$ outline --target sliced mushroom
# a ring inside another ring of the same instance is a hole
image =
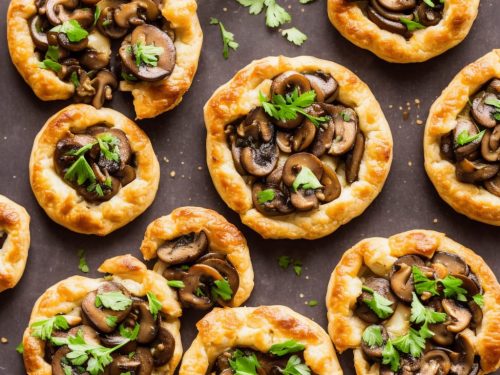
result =
[[[482,322],[483,316],[482,308],[473,300],[472,300],[468,302],[468,308],[470,311],[472,315],[470,326],[471,329],[475,329],[479,327],[480,326]]]
[[[417,9],[417,13],[419,21],[421,24],[427,27],[437,25],[441,21],[442,17],[442,13],[441,9],[429,7],[425,2],[421,2]]]
[[[140,326],[136,341],[140,344],[149,344],[156,336],[158,332],[159,326],[160,317],[159,313],[156,320],[153,315],[149,309],[149,304],[144,299],[134,298],[131,310],[130,315],[127,319],[133,318]]]
[[[364,285],[368,287],[390,301],[394,303],[390,306],[394,312],[395,311],[397,302],[396,296],[392,293],[391,288],[389,281],[383,278],[374,277],[370,277],[364,281]],[[367,300],[371,300],[373,297],[371,293],[366,291],[362,291],[361,295],[357,297],[357,302],[356,307],[354,313],[363,320],[368,323],[374,324],[380,322],[381,320],[367,305],[364,301]],[[393,315],[391,314],[386,319]]]
[[[469,274],[469,268],[467,264],[462,257],[453,253],[446,252],[440,251],[436,251],[432,259],[431,258],[431,263],[439,263],[444,265],[448,269],[449,273],[465,275]]]
[[[318,208],[319,202],[317,197],[314,191],[308,190],[299,189],[296,191],[291,193],[290,197],[290,201],[293,206],[299,211],[307,211]]]
[[[442,299],[442,305],[444,310],[448,316],[448,323],[447,327],[448,331],[456,333],[462,331],[467,328],[471,320],[472,316],[470,312],[467,308],[460,305],[451,299]]]
[[[462,281],[462,284],[459,286],[463,288],[467,291],[467,297],[468,295],[469,299],[473,296],[479,293],[480,293],[480,291],[479,287],[476,282],[469,277],[462,274],[457,274],[451,273],[451,277],[452,276]]]
[[[380,28],[386,30],[390,32],[399,34],[403,36],[408,37],[409,33],[405,25],[398,21],[394,21],[387,18],[378,13],[372,6],[367,6],[367,15],[370,20]]]
[[[375,360],[379,360],[382,358],[382,354],[384,347],[386,343],[389,338],[387,331],[383,325],[377,325],[373,326],[374,325],[367,327],[367,329],[371,327],[378,327],[380,330],[382,338],[383,341],[381,345],[370,346],[363,340],[361,340],[361,347],[364,353],[370,358]]]
[[[182,279],[186,273],[186,271],[180,268],[168,268],[164,270],[162,274],[165,279],[170,280],[182,280]]]
[[[487,87],[486,91],[491,92],[496,94],[500,94],[500,79],[496,78],[492,79],[494,80],[491,80]]]
[[[184,283],[185,287],[179,290],[179,297],[183,305],[187,307],[191,307],[199,309],[208,309],[213,305],[213,301],[211,300],[210,291],[207,284],[217,280],[223,280],[222,275],[215,269],[209,266],[202,264],[196,264],[191,267],[182,280]],[[201,290],[202,294],[197,293]]]
[[[390,10],[384,7],[380,4],[378,0],[370,0],[369,3],[375,12],[377,13],[384,18],[390,21],[395,21],[399,22],[402,18],[410,20],[413,20],[414,16],[413,13],[408,14],[403,12],[396,11]]]
[[[121,4],[115,11],[114,15],[114,19],[117,25],[122,28],[128,28],[144,24],[147,21],[153,21],[159,17],[160,13],[158,5],[152,0],[133,0],[130,2]]]
[[[132,155],[132,150],[126,133],[122,130],[115,127],[99,126],[94,126],[88,129],[88,133],[95,137],[106,133],[111,135],[119,141],[117,145],[118,149],[118,153],[120,157],[120,169],[124,168],[126,164],[130,162]]]
[[[53,25],[59,25],[69,19],[70,12],[78,6],[78,0],[47,0],[45,4],[46,12],[46,16],[49,22]]]
[[[335,131],[335,123],[332,116],[328,122],[321,123],[316,132],[316,135],[311,147],[311,153],[316,156],[320,158],[330,149],[332,144]]]
[[[414,9],[417,4],[416,0],[377,0],[380,4],[380,5],[389,10],[399,12]]]
[[[247,127],[255,127],[258,132],[258,136],[254,139],[258,139],[264,142],[269,142],[273,139],[274,135],[274,128],[272,124],[264,111],[263,107],[257,107],[252,109],[246,117],[244,122]],[[244,137],[244,135],[241,136]]]
[[[268,216],[285,215],[293,212],[294,210],[289,198],[283,191],[275,186],[271,185],[265,185],[261,183],[257,182],[252,185],[252,200],[255,208],[260,212]],[[263,190],[267,189],[272,189],[274,194],[274,198],[269,201],[261,203],[259,201],[259,193]]]
[[[302,167],[306,167],[311,170],[318,180],[321,180],[324,171],[323,164],[317,157],[309,153],[301,152],[289,156],[284,165],[283,168],[282,180],[286,186],[292,186],[299,172],[301,171]]]
[[[225,260],[219,259],[215,259],[207,259],[200,263],[211,267],[215,269],[227,280],[232,291],[234,296],[238,290],[239,286],[239,276],[235,268]],[[229,301],[218,301],[219,304],[227,303]]]
[[[287,153],[291,153],[292,151],[292,134],[287,132],[282,131],[278,131],[277,134],[276,141],[277,145],[282,152]]]
[[[122,62],[126,69],[139,79],[150,82],[160,80],[171,74],[174,68],[176,60],[176,52],[174,44],[167,33],[152,25],[146,24],[136,27],[133,31],[123,42],[119,50],[119,54]],[[162,48],[162,51],[155,66],[143,63],[137,64],[133,46],[137,45],[137,43],[141,43],[145,45],[153,45]]]
[[[486,164],[479,161],[471,161],[467,159],[463,159],[456,164],[456,168],[455,173],[457,180],[467,183],[472,183],[485,181],[490,179],[494,177],[500,170],[500,164]]]
[[[410,265],[403,263],[393,266],[393,270],[391,272],[390,281],[391,287],[394,293],[402,300],[408,303],[412,301],[412,294],[414,290],[413,278],[412,273],[412,268]]]
[[[114,20],[114,15],[115,9],[111,7],[103,7],[100,15],[96,25],[99,31],[103,34],[113,39],[118,39],[123,37],[128,33],[128,28],[122,28],[118,26]]]
[[[457,123],[453,131],[453,135],[454,143],[457,146],[454,152],[457,160],[461,160],[474,152],[479,149],[481,143],[480,139],[469,143],[462,146],[458,146],[459,136],[464,132],[470,136],[477,135],[478,131],[477,127],[473,122],[468,119],[464,118],[460,118]]]
[[[96,144],[96,139],[90,135],[84,134],[72,134],[69,136],[64,138],[57,142],[54,155],[54,162],[56,169],[59,174],[63,174],[68,167],[76,160],[76,157],[69,154],[73,151],[75,151],[89,144],[95,144],[93,151],[96,152],[99,146]]]
[[[137,374],[138,375],[152,375],[154,368],[154,360],[150,349],[142,347],[138,347],[132,359],[139,361],[141,365]]]
[[[175,340],[172,334],[164,327],[160,327],[158,334],[156,338],[151,345],[151,353],[153,357],[153,363],[155,367],[160,367],[168,363],[173,356],[175,349]]]
[[[97,70],[102,69],[108,66],[110,61],[111,52],[111,48],[109,39],[95,29],[88,35],[88,43],[86,51],[81,55],[80,60],[81,64],[88,69],[93,70]]]
[[[496,126],[497,122],[493,116],[496,110],[494,106],[486,104],[485,101],[489,99],[497,100],[496,94],[485,92],[481,92],[477,97],[473,99],[471,113],[474,119],[481,125],[487,128],[492,128]]]
[[[490,193],[500,197],[500,174],[498,174],[492,178],[488,180],[484,181],[484,186]]]
[[[500,125],[498,125],[494,128],[494,132],[488,129],[484,134],[481,141],[481,154],[483,158],[487,161],[491,162],[495,162],[500,161]]]
[[[360,166],[364,152],[365,144],[365,139],[362,133],[358,132],[356,135],[354,146],[352,150],[346,155],[346,159],[345,164],[346,168],[345,172],[346,176],[346,180],[350,185],[357,180],[359,174]]]
[[[304,150],[308,148],[314,140],[316,132],[316,126],[310,121],[306,119],[295,131],[293,135],[292,142],[292,150],[295,152],[299,152]]]
[[[440,138],[440,152],[441,158],[450,162],[454,162],[454,146],[452,134],[454,132],[450,132]]]
[[[312,74],[306,74],[304,75],[308,80],[312,89],[316,92],[315,102],[324,102],[329,103],[334,102],[338,94],[339,87],[338,83],[330,74],[319,71]]]
[[[193,232],[179,237],[173,240],[167,241],[160,246],[157,251],[157,257],[168,265],[173,265],[185,263],[193,261],[206,252],[209,242],[206,234],[203,230],[197,233]]]
[[[88,42],[88,37],[85,38],[77,42],[71,42],[66,34],[62,32],[58,32],[57,35],[57,39],[58,45],[65,49],[70,51],[75,52],[81,51],[87,48]]]
[[[334,118],[335,128],[335,137],[331,147],[328,153],[336,156],[344,154],[351,150],[356,140],[356,136],[358,129],[357,125],[358,121],[357,116],[354,110],[350,108],[345,108],[339,115]]]
[[[278,161],[279,151],[276,144],[270,142],[268,143],[263,143],[258,147],[252,147],[248,146],[243,148],[241,151],[241,156],[240,161],[243,168],[250,174],[254,176],[261,177],[265,176],[272,172]]]
[[[419,374],[422,375],[446,375],[450,370],[451,366],[451,362],[448,356],[444,350],[434,349],[424,354],[421,361],[422,363]]]
[[[66,360],[66,356],[71,350],[66,346],[62,346],[64,347],[59,348],[52,357],[51,364],[51,368],[52,372],[50,372],[54,375],[66,375],[66,374],[62,365]]]
[[[332,201],[336,199],[341,195],[342,187],[334,170],[325,164],[323,162],[324,171],[323,175],[320,181],[324,187],[319,191],[315,192],[316,196],[321,202],[326,203]]]
[[[135,358],[137,356],[133,355],[131,358],[127,355],[119,355],[114,358],[113,361],[109,367],[109,375],[120,375],[124,373],[136,374],[141,364],[139,360]]]
[[[93,106],[98,109],[102,107],[105,100],[111,100],[113,90],[117,88],[118,82],[114,74],[107,70],[100,70],[90,84],[96,89],[95,95],[92,101]]]
[[[457,334],[456,339],[455,339],[458,355],[453,357],[451,369],[451,373],[455,375],[469,375],[473,366],[475,353],[474,345],[472,340],[474,336],[473,332],[469,329],[465,329],[465,330]]]
[[[121,353],[127,354],[133,352],[137,349],[137,340],[130,341],[126,338],[120,335],[120,333],[116,330],[109,334],[105,334],[100,335],[100,340],[102,345],[109,348],[112,348],[122,344],[126,341],[129,341],[117,351]]]
[[[37,48],[43,51],[47,50],[48,46],[47,34],[44,31],[44,19],[40,15],[36,15],[30,19],[29,24],[29,29],[31,37],[34,43]]]

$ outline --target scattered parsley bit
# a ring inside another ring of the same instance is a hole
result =
[[[254,353],[247,356],[240,350],[236,350],[233,355],[231,359],[229,359],[229,363],[231,368],[235,373],[235,375],[257,375],[257,369],[260,365]]]
[[[121,72],[121,77],[126,81],[137,81],[137,78],[135,76],[124,71]]]
[[[446,313],[437,312],[430,308],[426,308],[420,301],[415,293],[412,292],[413,297],[411,305],[411,322],[422,325],[419,331],[419,335],[424,339],[434,336],[434,333],[428,328],[428,324],[441,323],[445,321],[447,317]]]
[[[132,375],[130,371],[126,371],[128,372],[121,372],[120,375]]]
[[[79,270],[85,273],[88,273],[89,271],[89,267],[86,260],[85,254],[85,250],[81,249],[79,251],[78,249],[79,264],[78,266]]]
[[[214,281],[214,285],[211,287],[211,291],[213,299],[217,299],[220,297],[222,300],[227,301],[231,300],[233,293],[228,281],[224,279],[220,279],[222,280],[218,280]]]
[[[95,144],[96,143],[89,143],[84,146],[83,146],[76,150],[71,150],[66,153],[66,155],[76,156],[80,156],[84,154],[92,148]]]
[[[428,292],[432,295],[438,295],[437,286],[437,280],[433,280],[426,277],[420,268],[416,266],[412,266],[412,270],[414,285],[417,294],[421,294],[424,292]]]
[[[323,187],[323,186],[314,174],[308,167],[302,166],[301,170],[297,175],[292,185],[293,189],[295,192],[299,189],[305,189],[303,190],[311,189],[315,189]]]
[[[62,65],[57,62],[53,61],[49,59],[44,59],[43,61],[39,63],[39,67],[43,69],[51,70],[55,72],[60,72],[62,68]]]
[[[420,357],[425,347],[425,339],[420,336],[419,332],[412,328],[411,327],[406,335],[399,337],[392,341],[392,345],[400,351],[407,354],[411,354],[414,357]]]
[[[283,269],[287,269],[292,262],[292,258],[288,256],[279,256],[278,258],[278,262],[279,266]]]
[[[72,375],[73,373],[73,371],[71,367],[66,364],[62,363],[61,363],[64,374],[65,375]]]
[[[298,46],[300,46],[308,39],[306,34],[305,34],[295,27],[290,28],[280,31],[282,35],[287,38],[287,40],[294,44]]]
[[[16,350],[19,354],[23,354],[24,352],[24,346],[22,341],[16,348]]]
[[[82,155],[69,167],[64,176],[66,180],[73,181],[76,179],[78,185],[82,185],[88,180],[93,183],[96,179],[95,175],[92,169],[83,155]]]
[[[135,324],[134,328],[132,329],[126,327],[122,324],[120,324],[119,328],[119,332],[121,336],[132,341],[134,341],[137,337],[139,333],[140,328],[140,324]]]
[[[288,360],[286,367],[282,370],[280,369],[283,375],[310,375],[311,373],[310,369],[309,368],[306,364],[302,363],[301,359],[296,355],[292,355]]]
[[[315,0],[299,0],[299,3],[303,4],[307,4],[312,2]]]
[[[300,262],[301,261],[295,260],[293,265],[293,269],[296,275],[300,277],[302,273],[302,263]]]
[[[48,340],[52,335],[53,329],[60,330],[65,330],[69,329],[69,325],[65,317],[61,315],[57,315],[48,319],[42,320],[35,322],[30,326],[31,330],[31,335],[34,337],[39,338],[43,340]]]
[[[54,27],[49,31],[56,32],[60,32],[66,34],[70,42],[78,42],[86,38],[88,35],[88,31],[81,27],[77,20],[73,19],[66,21],[62,24]]]
[[[240,4],[246,7],[249,7],[249,13],[255,15],[260,14],[264,6],[264,0],[237,0]]]
[[[161,311],[162,306],[161,302],[157,299],[156,295],[152,292],[147,292],[147,297],[149,304],[149,309],[151,313],[152,313],[155,320],[156,320],[159,311]]]
[[[94,20],[93,25],[95,26],[99,18],[100,18],[101,10],[98,5],[97,7],[96,5],[94,13]]]
[[[466,295],[468,291],[460,286],[464,283],[459,279],[448,274],[444,279],[438,280],[444,287],[443,291],[445,298],[454,298],[458,300],[463,302],[467,301]]]
[[[118,145],[120,141],[114,136],[109,133],[102,133],[96,136],[100,149],[106,159],[117,162],[120,160],[120,157],[118,149]]]
[[[400,357],[398,352],[394,347],[391,341],[389,339],[384,347],[382,354],[382,363],[388,365],[390,365],[392,371],[395,372],[399,370],[400,364]]]
[[[185,287],[185,285],[183,281],[181,280],[168,280],[167,283],[167,285],[173,288],[177,288],[180,289]]]
[[[182,265],[180,268],[185,271],[188,271],[190,267],[188,266],[190,265]]]
[[[342,119],[347,122],[351,121],[351,117],[350,116],[347,112],[343,111],[342,110],[341,115]]]
[[[55,62],[58,62],[59,58],[59,50],[58,46],[48,45],[48,48],[46,52],[45,57],[47,59],[49,59]]]
[[[310,307],[314,307],[318,305],[318,301],[314,299],[313,299],[309,301],[308,300],[307,305]]]
[[[423,0],[425,4],[432,8],[435,8],[435,5],[433,1],[431,0]]]
[[[277,27],[283,24],[291,21],[291,15],[282,7],[276,3],[276,0],[265,0],[264,3],[267,7],[266,12],[266,25],[272,28]]]
[[[362,338],[365,343],[370,347],[374,347],[381,346],[383,343],[383,339],[382,334],[381,327],[376,325],[371,325],[365,329],[362,335]]]
[[[257,200],[259,204],[263,204],[267,202],[271,201],[275,198],[275,194],[274,189],[266,189],[257,193]]]
[[[414,31],[418,29],[425,29],[425,26],[421,24],[418,22],[414,21],[401,17],[400,20],[401,23],[406,26],[407,30],[410,31]]]
[[[485,129],[480,132],[474,135],[469,135],[468,131],[466,130],[462,130],[464,131],[460,132],[458,136],[457,135],[456,143],[458,146],[462,146],[469,143],[474,142],[479,143],[481,140],[485,132]]]
[[[492,97],[488,97],[490,98],[486,98],[484,102],[486,104],[494,107],[498,109],[500,109],[500,99],[499,99]]]
[[[475,303],[480,307],[483,308],[484,306],[484,296],[480,294],[477,294],[472,297],[472,298]]]
[[[367,292],[373,295],[373,299],[364,299],[363,301],[379,318],[384,319],[393,313],[393,309],[390,306],[394,303],[392,302],[370,288],[363,286],[362,289]]]
[[[103,307],[108,308],[114,311],[121,311],[125,310],[132,304],[132,300],[128,297],[124,295],[121,291],[113,291],[111,292],[97,293],[95,300],[95,307]]]
[[[234,39],[234,35],[233,33],[226,30],[222,22],[215,18],[211,18],[210,20],[210,24],[213,25],[218,25],[220,29],[223,42],[223,57],[228,60],[229,54],[229,48],[236,50],[239,46],[239,45]]]
[[[115,316],[110,316],[112,315],[105,317],[105,321],[108,326],[112,328],[116,327],[117,321],[117,317]]]
[[[269,352],[270,353],[277,356],[283,356],[287,354],[294,353],[301,351],[305,349],[305,345],[301,344],[294,340],[288,340],[281,343],[275,344],[270,347]]]
[[[73,71],[70,76],[70,79],[73,84],[76,87],[74,88],[79,87],[80,83],[76,71]]]
[[[141,41],[140,41],[132,45],[130,50],[135,57],[135,62],[138,67],[142,64],[153,66],[157,66],[158,61],[159,57],[164,51],[163,47],[158,47],[153,44],[149,45],[145,44]]]

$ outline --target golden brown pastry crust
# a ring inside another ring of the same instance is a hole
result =
[[[470,96],[474,94],[479,88],[491,79],[500,77],[500,49],[496,49],[467,66],[459,72],[431,107],[424,134],[424,146],[425,168],[430,178],[442,199],[446,201],[454,210],[472,219],[493,225],[500,226],[500,197],[495,196],[482,187],[471,184],[459,182],[455,175],[455,165],[441,158],[440,151],[440,138],[455,127],[457,115],[465,107]]]
[[[67,106],[49,119],[35,138],[30,160],[30,180],[33,191],[39,203],[52,220],[65,227],[76,232],[87,234],[105,235],[125,225],[145,211],[153,201],[158,187],[160,172],[158,162],[150,141],[146,134],[133,122],[118,112],[108,108],[96,109],[90,105],[79,104]],[[68,135],[70,131],[75,132],[81,131],[100,123],[105,123],[126,132],[131,147],[136,156],[136,179],[124,187],[111,199],[98,205],[87,202],[69,185],[58,175],[54,167],[54,153],[57,142],[62,138]]]
[[[355,349],[355,365],[357,374],[378,374],[378,365],[370,366],[362,354],[360,348],[362,332],[369,325],[353,314],[353,310],[357,298],[361,293],[362,282],[358,276],[362,266],[366,266],[377,275],[387,277],[394,262],[399,257],[406,254],[416,254],[426,257],[432,257],[434,252],[438,250],[456,254],[463,258],[478,278],[482,286],[484,295],[483,320],[475,340],[476,353],[481,356],[481,368],[484,373],[493,372],[500,367],[500,332],[498,328],[500,324],[500,287],[494,274],[481,257],[472,251],[447,237],[442,233],[424,230],[413,230],[394,235],[388,238],[368,238],[358,243],[350,249],[346,251],[332,273],[328,287],[326,298],[326,303],[328,311],[329,332],[337,350],[341,352],[350,348]]]
[[[179,375],[205,375],[216,357],[232,347],[249,347],[262,352],[268,352],[272,345],[293,339],[305,345],[304,356],[305,362],[313,372],[319,375],[341,375],[342,371],[330,340],[325,331],[316,323],[284,306],[260,306],[262,307],[216,308],[197,323],[198,332],[197,336],[185,354],[180,368]]]
[[[182,356],[182,346],[180,334],[180,323],[178,318],[182,311],[179,303],[176,298],[176,293],[167,286],[164,278],[154,272],[148,270],[144,264],[129,254],[108,259],[100,266],[99,271],[113,275],[111,281],[121,284],[127,288],[130,293],[136,296],[143,297],[149,292],[153,292],[162,304],[162,310],[169,318],[161,322],[174,336],[176,343],[173,357],[168,363],[160,368],[156,368],[152,375],[173,375],[175,370]],[[29,326],[33,323],[59,314],[72,315],[79,311],[81,303],[86,294],[98,288],[100,284],[105,283],[108,279],[92,279],[80,276],[72,276],[50,287],[39,297],[34,306],[30,317]],[[45,343],[41,340],[31,336],[29,327],[25,331],[23,337],[24,352],[23,354],[25,367],[28,375],[52,375],[51,365],[44,360],[44,353]]]
[[[23,274],[27,260],[30,243],[30,229],[29,231],[30,216],[24,208],[2,195],[0,195],[0,233],[4,232],[8,236],[4,243],[0,248],[0,292],[13,287],[18,283]]]
[[[199,232],[203,229],[208,236],[210,247],[214,251],[227,254],[227,258],[235,268],[239,276],[239,286],[234,298],[230,301],[229,306],[240,306],[249,298],[254,286],[254,275],[247,242],[242,233],[222,216],[213,210],[197,207],[182,207],[176,209],[166,216],[160,217],[148,225],[140,250],[147,261],[157,257],[157,250],[164,242],[192,232]],[[166,267],[163,262],[158,261],[154,267],[155,271],[162,274]]]
[[[361,81],[356,75],[344,67],[335,63],[307,56],[291,58],[280,56],[256,60],[241,70],[227,83],[217,89],[204,107],[205,122],[207,130],[207,158],[208,168],[217,191],[229,207],[240,214],[243,223],[255,230],[265,238],[315,239],[328,235],[344,224],[362,213],[375,198],[381,190],[389,171],[392,160],[392,136],[389,126],[377,101],[366,84]],[[258,97],[259,91],[268,96],[272,78],[288,70],[305,71],[314,71],[319,70],[332,74],[339,84],[339,101],[351,107],[357,112],[360,127],[366,139],[366,143],[358,180],[352,184],[343,186],[341,196],[332,202],[321,205],[318,210],[273,217],[264,216],[253,207],[250,188],[235,168],[224,130],[225,125],[245,115],[254,107],[260,105]]]
[[[177,106],[190,86],[197,69],[203,36],[197,15],[197,4],[195,0],[162,0],[161,12],[164,18],[168,20],[176,36],[174,43],[176,50],[176,65],[171,75],[163,80],[156,82],[142,82],[135,84],[124,82],[123,86],[128,91],[132,91],[137,119],[154,117]],[[12,0],[8,9],[7,22],[7,36],[9,51],[13,62],[19,72],[40,99],[45,101],[67,99],[74,95],[74,84],[61,81],[53,72],[39,67],[40,61],[35,53],[35,47],[29,32],[28,20],[36,14],[35,0]]]
[[[328,0],[328,15],[331,22],[344,37],[357,46],[368,50],[387,62],[403,63],[422,62],[441,54],[460,43],[467,35],[478,13],[479,0],[446,0],[444,4],[443,18],[437,25],[414,31],[410,39],[406,40],[403,36],[381,29],[364,14],[357,3],[344,0]]]

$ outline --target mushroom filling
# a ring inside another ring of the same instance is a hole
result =
[[[122,285],[112,282],[106,282],[83,298],[81,306],[69,315],[57,315],[51,318],[35,322],[31,326],[31,335],[44,341],[45,349],[45,360],[52,365],[52,375],[102,375],[121,375],[125,374],[148,375],[153,373],[156,368],[166,365],[173,356],[175,348],[175,339],[162,322],[164,318],[161,311],[162,305],[152,292],[147,292],[147,299],[135,297]]]
[[[57,173],[69,184],[87,201],[93,203],[99,203],[109,200],[118,193],[120,189],[136,179],[135,158],[126,134],[117,128],[110,128],[103,124],[87,128],[86,133],[71,133],[57,142],[54,155],[54,163]]]
[[[226,306],[230,304],[239,287],[239,275],[235,268],[227,258],[226,254],[212,250],[206,233],[203,230],[197,233],[190,233],[164,243],[157,249],[157,254],[164,268],[163,275],[168,281],[168,285],[178,290],[178,295],[183,306],[198,309],[208,309],[215,304]]]
[[[444,4],[444,0],[363,0],[358,2],[360,7],[368,18],[370,20],[380,28],[403,36],[408,40],[415,30],[425,29],[427,27],[437,25],[443,17]],[[358,0],[347,0],[351,2]]]
[[[160,0],[36,0],[37,13],[29,21],[29,30],[41,63],[40,68],[51,70],[63,81],[73,83],[75,87],[74,99],[78,102],[90,103],[97,108],[101,108],[106,100],[111,100],[113,91],[118,87],[119,76],[123,80],[120,84],[121,90],[130,91],[131,84],[140,81],[157,81],[169,76],[174,69],[176,58],[174,42],[175,36],[168,22],[161,16]]]
[[[361,348],[365,358],[372,364],[379,364],[380,374],[389,375],[394,374],[443,375],[449,374],[458,375],[477,374],[480,370],[479,359],[474,349],[475,331],[480,330],[482,321],[483,293],[479,280],[460,256],[448,252],[438,251],[429,260],[417,255],[406,255],[397,259],[387,277],[381,277],[368,272],[361,277],[363,282],[362,291],[356,302],[354,313],[366,326],[361,338]]]
[[[206,374],[211,375],[251,374],[260,375],[300,374],[315,375],[305,363],[303,353],[305,346],[293,340],[288,340],[281,343],[273,345],[267,353],[265,353],[249,348],[232,348],[225,351],[217,357],[211,367]]]
[[[321,72],[303,73],[288,71],[274,78],[272,82],[270,100],[260,93],[261,106],[252,109],[246,117],[226,126],[225,131],[235,167],[251,187],[253,203],[256,209],[267,216],[284,215],[297,211],[308,211],[318,208],[320,204],[331,202],[341,195],[342,185],[351,184],[357,180],[365,146],[365,138],[359,127],[357,114],[353,109],[342,104],[337,101],[339,85],[332,75]]]
[[[492,194],[500,197],[500,79],[496,78],[488,83],[477,93],[470,98],[468,104],[457,117],[455,128],[440,139],[440,149],[442,158],[455,164],[455,172],[457,180],[466,183],[474,184],[482,187]]]

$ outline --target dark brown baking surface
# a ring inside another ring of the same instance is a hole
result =
[[[132,223],[104,238],[75,234],[52,222],[38,205],[31,191],[28,178],[28,161],[34,137],[48,117],[67,104],[62,102],[40,102],[17,73],[10,60],[6,46],[5,23],[1,23],[0,34],[0,193],[25,206],[31,215],[31,248],[26,270],[22,279],[15,289],[0,294],[0,336],[8,339],[8,344],[0,344],[0,374],[16,375],[24,373],[21,356],[14,351],[25,329],[34,302],[45,289],[63,278],[78,273],[77,249],[85,249],[91,270],[90,276],[97,276],[96,268],[105,258],[126,253],[140,257],[138,249],[147,223],[181,205],[197,205],[214,209],[224,215],[246,235],[251,251],[255,274],[255,290],[247,305],[284,304],[313,319],[326,328],[325,292],[330,273],[344,251],[364,237],[385,236],[415,228],[439,230],[482,255],[498,277],[500,273],[500,228],[474,222],[456,213],[440,199],[426,175],[423,166],[422,145],[423,125],[416,125],[417,115],[425,122],[429,107],[442,90],[462,67],[497,47],[500,30],[498,0],[482,0],[478,17],[467,39],[452,50],[426,63],[406,65],[389,64],[344,40],[327,20],[325,0],[318,0],[308,5],[300,5],[298,0],[278,0],[289,8],[293,16],[292,24],[306,33],[310,39],[300,48],[290,44],[276,31],[265,28],[264,15],[252,16],[234,0],[200,0],[199,15],[204,33],[204,43],[199,69],[192,87],[178,108],[155,119],[139,122],[151,139],[161,165],[161,183],[155,202],[145,213]],[[394,159],[390,175],[381,194],[364,214],[328,237],[314,241],[283,241],[263,240],[254,232],[242,225],[237,215],[227,208],[214,189],[205,164],[205,130],[201,108],[215,89],[230,79],[234,73],[254,59],[279,54],[292,56],[311,55],[335,61],[353,70],[368,84],[380,103],[392,129],[394,140]],[[226,62],[221,56],[222,44],[218,27],[209,25],[209,17],[218,17],[241,45]],[[190,311],[182,318],[183,348],[188,348],[196,332],[194,324],[204,314]],[[291,269],[284,271],[279,268],[276,260],[279,255],[289,255],[303,262],[303,274],[299,279]],[[131,100],[128,94],[117,93],[110,106],[132,117]],[[346,374],[353,374],[352,355],[342,355],[341,363]],[[9,0],[1,0],[0,16],[4,21]],[[405,110],[408,102],[411,108],[408,120],[404,120],[400,106]],[[320,301],[317,307],[308,307],[305,302],[312,299]],[[420,99],[420,109],[416,106],[415,99]],[[169,176],[175,170],[175,179]]]

